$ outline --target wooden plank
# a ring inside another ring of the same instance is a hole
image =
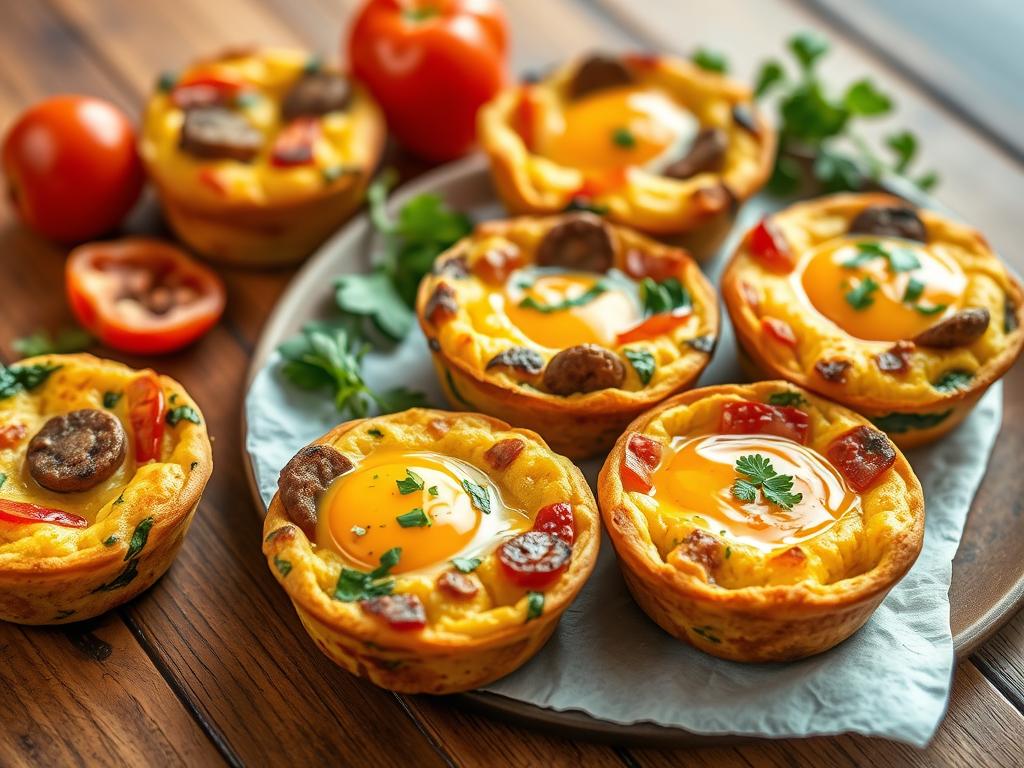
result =
[[[0,737],[0,764],[7,767],[53,765],[223,765],[223,759],[148,658],[115,612],[93,621],[50,629],[28,629],[0,622],[0,705],[3,711],[3,731]]]
[[[736,747],[718,747],[691,751],[684,754],[642,749],[631,750],[631,756],[641,768],[664,768],[681,765],[723,768],[754,766],[775,767],[810,765],[820,768],[871,766],[875,768],[896,768],[981,765],[1018,766],[1024,764],[1024,716],[1011,707],[969,661],[959,667],[953,686],[949,712],[936,737],[926,749],[920,750],[899,743],[852,736],[766,743],[758,742]]]

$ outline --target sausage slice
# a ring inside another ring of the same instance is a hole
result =
[[[264,142],[262,133],[241,114],[223,106],[205,106],[186,111],[180,139],[180,149],[202,159],[230,159],[246,162],[252,160],[259,152]]]
[[[868,206],[858,214],[849,225],[848,232],[852,234],[865,234],[898,237],[927,243],[927,233],[923,222],[913,208],[898,206]]]
[[[351,97],[351,90],[348,80],[337,72],[320,71],[301,76],[284,96],[281,108],[282,120],[289,122],[300,116],[320,116],[330,112],[343,110],[347,107]]]
[[[706,128],[699,132],[686,156],[668,166],[665,170],[663,175],[680,180],[689,178],[703,172],[711,171],[718,168],[726,153],[728,146],[728,138],[725,132],[719,128]]]
[[[617,58],[600,54],[593,54],[580,63],[573,78],[568,87],[568,93],[570,98],[575,100],[594,92],[617,86],[628,85],[634,82],[633,76],[629,69]]]
[[[626,374],[624,365],[618,356],[609,350],[594,344],[583,344],[567,348],[555,355],[549,362],[544,372],[543,383],[550,392],[563,396],[575,393],[586,393],[609,388],[621,387]]]
[[[929,347],[946,349],[969,345],[985,333],[990,321],[990,314],[986,308],[970,308],[958,312],[924,331],[913,340],[916,344]]]
[[[123,462],[126,454],[127,438],[119,420],[107,412],[94,409],[82,409],[51,418],[29,443],[26,459],[30,474],[43,488],[62,493],[83,491],[95,486],[112,476]]]
[[[317,507],[320,496],[335,478],[352,470],[354,466],[351,460],[329,445],[316,444],[302,448],[286,465],[279,475],[279,490],[286,514],[292,522],[299,526],[310,540],[314,539],[317,521]]]
[[[614,247],[610,233],[601,218],[591,213],[581,212],[564,218],[561,222],[548,231],[537,247],[536,262],[539,266],[555,266],[567,269],[603,273],[608,271],[614,264]]]

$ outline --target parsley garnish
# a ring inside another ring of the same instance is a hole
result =
[[[491,511],[490,498],[488,489],[475,483],[468,479],[464,479],[462,482],[463,487],[469,495],[471,499],[472,505],[485,514],[489,514]]]
[[[643,384],[647,386],[654,374],[656,369],[656,363],[652,354],[646,350],[627,348],[622,352],[629,361]]]
[[[401,528],[417,527],[428,527],[432,524],[429,517],[422,508],[417,507],[395,518]]]
[[[777,474],[771,464],[770,460],[759,454],[740,456],[736,463],[736,471],[747,477],[737,479],[732,488],[733,495],[741,501],[752,502],[757,499],[759,487],[767,501],[786,509],[801,501],[802,493],[791,493],[794,480],[792,476]]]
[[[324,323],[310,323],[304,327],[301,334],[283,343],[278,349],[283,359],[282,375],[293,384],[304,389],[330,388],[333,392],[335,404],[339,412],[356,417],[365,417],[374,404],[380,412],[387,413],[425,404],[423,394],[402,388],[381,392],[372,391],[362,378],[361,368],[367,345],[357,340],[344,325]]]
[[[612,142],[617,146],[624,149],[632,149],[636,144],[636,139],[632,132],[627,128],[623,127],[618,127],[612,133]]]
[[[63,328],[54,335],[44,330],[37,331],[28,336],[14,340],[12,345],[16,352],[25,357],[31,357],[49,354],[63,354],[86,351],[94,342],[94,338],[80,327]]]
[[[477,557],[467,558],[456,557],[450,561],[453,566],[462,573],[467,574],[472,572],[482,563],[482,559]]]
[[[189,421],[195,424],[202,424],[198,412],[190,406],[181,406],[168,410],[166,417],[167,424],[171,426],[175,426],[182,421]]]
[[[436,497],[439,495],[439,491],[437,486],[435,485],[436,486],[431,486],[428,490],[428,492],[431,496]]]
[[[542,304],[529,295],[519,302],[519,307],[530,309],[544,313],[552,313],[562,311],[587,304],[609,289],[603,281],[598,281],[585,292],[573,297],[551,304]]]
[[[407,495],[424,489],[424,482],[422,478],[411,470],[407,469],[405,478],[400,480],[396,480],[397,487],[400,494]]]
[[[102,402],[104,408],[113,409],[121,399],[124,393],[118,392],[108,391],[103,394]]]
[[[544,606],[545,598],[544,593],[530,590],[527,594],[527,605],[526,622],[536,619],[542,615]]]
[[[921,264],[916,254],[909,249],[896,247],[889,248],[879,243],[871,241],[863,241],[856,244],[858,251],[851,259],[843,262],[842,266],[848,269],[858,267],[876,258],[882,258],[887,261],[889,269],[895,273],[906,272],[919,268]]]
[[[687,290],[677,278],[669,278],[659,283],[650,278],[644,278],[639,286],[644,308],[645,316],[649,316],[692,306],[692,300]]]
[[[805,401],[802,395],[798,392],[786,391],[773,393],[769,396],[767,402],[772,405],[785,406],[796,406],[804,403]]]
[[[912,277],[908,279],[902,299],[903,302],[909,303],[913,303],[917,301],[923,293],[925,286],[923,282]]]
[[[29,391],[43,384],[53,372],[59,370],[61,366],[44,363],[25,366],[16,366],[7,367],[0,363],[0,400],[11,397],[23,391]]]
[[[856,310],[863,310],[872,305],[874,301],[872,294],[880,288],[880,285],[870,277],[864,277],[859,281],[857,285],[845,294],[846,301]]]
[[[829,51],[829,42],[806,31],[791,38],[787,46],[797,65],[798,74],[791,76],[779,60],[769,60],[763,64],[756,80],[755,94],[758,99],[776,92],[779,116],[780,136],[773,175],[768,187],[775,193],[786,195],[796,193],[805,174],[804,165],[797,159],[810,153],[815,159],[810,165],[812,175],[827,191],[860,190],[868,180],[876,180],[890,173],[907,177],[918,148],[916,137],[906,131],[899,131],[886,136],[885,146],[892,154],[893,162],[885,162],[854,130],[854,126],[890,113],[893,105],[889,96],[880,90],[870,78],[863,78],[849,85],[842,95],[829,95],[817,71],[818,62]],[[930,189],[938,182],[935,173],[926,173],[912,180],[922,190]]]
[[[391,594],[394,586],[394,580],[386,577],[390,571],[399,561],[402,549],[397,547],[388,550],[380,558],[380,566],[369,573],[347,568],[342,568],[334,593],[334,599],[345,602],[351,602]]]
[[[699,67],[704,70],[721,74],[727,73],[729,68],[727,59],[721,52],[701,47],[694,52],[691,57],[691,61]]]

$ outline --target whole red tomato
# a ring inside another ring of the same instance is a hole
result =
[[[92,238],[107,232],[117,225],[138,199],[144,178],[142,166],[136,150],[136,137],[131,123],[121,111],[106,101],[89,97],[67,95],[50,98],[28,109],[9,130],[3,142],[2,161],[11,200],[18,213],[28,226],[42,235],[61,242],[74,242]]]
[[[497,93],[505,83],[506,22],[497,0],[368,0],[353,24],[348,44],[352,73],[365,83],[382,106],[392,132],[405,147],[428,160],[448,161],[467,152],[475,142],[477,110]]]

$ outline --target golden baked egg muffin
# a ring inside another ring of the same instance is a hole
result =
[[[727,230],[738,205],[761,188],[769,176],[775,142],[774,132],[756,108],[750,88],[680,59],[665,56],[611,55],[595,54],[569,62],[541,80],[508,89],[480,111],[478,135],[483,149],[490,158],[495,185],[509,210],[516,213],[552,213],[579,206],[599,209],[612,220],[658,236],[701,232],[683,241],[699,258],[710,252]]]
[[[595,565],[600,533],[596,503],[579,469],[550,450],[539,436],[482,415],[415,409],[392,415],[347,422],[300,451],[284,468],[264,525],[264,550],[270,567],[290,597],[305,628],[321,650],[342,667],[385,688],[407,692],[449,693],[482,686],[520,667],[542,647]]]
[[[642,609],[667,632],[714,656],[745,662],[786,661],[822,652],[847,638],[861,626],[918,557],[923,541],[924,505],[921,487],[908,462],[884,434],[853,412],[781,381],[717,386],[686,392],[638,418],[618,441],[600,473],[598,501],[627,586]]]
[[[163,75],[145,110],[139,153],[159,192],[169,222],[182,240],[211,259],[244,266],[263,266],[294,263],[308,255],[358,207],[381,154],[385,138],[384,120],[378,106],[360,85],[305,52],[285,49],[244,49],[199,61],[180,73]]]
[[[417,305],[418,318],[433,352],[439,378],[453,407],[468,407],[538,431],[557,452],[578,459],[606,451],[628,423],[646,408],[691,385],[707,365],[718,336],[718,311],[714,291],[693,260],[682,249],[666,246],[585,211],[544,218],[527,217],[486,223],[437,259],[434,271],[421,282]]]
[[[149,370],[137,371],[115,362],[80,354],[37,356],[0,369],[0,619],[23,624],[57,624],[88,619],[125,602],[151,586],[170,566],[182,543],[212,470],[212,452],[199,408],[178,383]]]
[[[934,440],[959,424],[991,384],[1006,372],[1024,347],[1024,296],[1021,288],[976,230],[884,194],[843,194],[797,204],[760,222],[742,241],[723,275],[722,290],[746,362],[756,375],[780,377],[813,390],[864,414],[905,448]]]

